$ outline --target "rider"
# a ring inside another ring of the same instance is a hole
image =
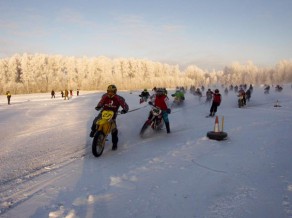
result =
[[[246,94],[244,90],[242,89],[244,88],[240,88],[240,90],[238,92],[238,97],[242,100],[242,104],[245,105],[246,105]]]
[[[114,114],[113,119],[116,124],[116,121],[115,121],[119,107],[121,106],[123,109],[120,114],[124,114],[127,113],[129,109],[128,105],[125,100],[122,96],[115,94],[117,93],[117,89],[115,85],[109,85],[107,88],[107,93],[104,94],[99,102],[95,108],[97,111],[101,110],[101,111],[98,116],[94,119],[91,129],[90,137],[94,137],[94,136],[96,129],[96,122],[101,118],[101,114],[103,110],[109,110],[114,112]],[[111,133],[112,137],[112,141],[113,145],[112,146],[112,150],[116,150],[117,149],[118,137],[118,132],[117,125],[114,125],[117,127],[113,129]]]
[[[140,97],[146,101],[147,101],[147,100],[150,96],[150,95],[146,88],[141,92],[142,93],[138,96]]]
[[[174,94],[170,95],[175,98],[174,99],[174,100],[180,102],[184,101],[185,99],[184,93],[178,88],[177,88]]]
[[[213,93],[210,88],[206,91],[206,102],[210,102],[212,100],[213,94]]]
[[[170,126],[168,116],[171,112],[171,110],[169,104],[169,100],[166,94],[165,95],[165,90],[161,88],[159,88],[156,90],[156,94],[155,94],[153,99],[148,103],[151,105],[153,105],[161,109],[162,111],[162,116],[165,123],[166,129],[168,134],[169,132],[170,134]],[[148,118],[150,120],[152,115],[151,113]]]
[[[245,92],[246,100],[249,101],[250,100],[252,91],[251,92],[251,88],[250,88]]]

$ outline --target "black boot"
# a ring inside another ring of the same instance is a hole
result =
[[[92,138],[94,137],[95,131],[91,130],[93,131],[91,131],[89,136]]]
[[[165,123],[166,127],[167,133],[170,133],[170,124],[169,123]]]
[[[98,117],[94,117],[96,118],[94,119],[91,127],[91,131],[89,136],[92,138],[93,137],[94,137],[97,127],[96,123],[97,123],[98,118],[99,120],[99,116],[96,116]]]
[[[112,150],[117,150],[117,144],[113,144],[112,146]]]
[[[112,146],[112,150],[117,150],[118,136],[118,130],[116,129],[112,131],[112,141],[113,145]]]

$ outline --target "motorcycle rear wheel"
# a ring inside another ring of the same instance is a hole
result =
[[[92,146],[92,152],[95,157],[98,157],[102,155],[104,149],[105,139],[104,141],[105,135],[102,133],[104,132],[98,131],[95,135],[93,139]]]

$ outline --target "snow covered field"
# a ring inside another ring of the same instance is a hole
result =
[[[174,108],[169,116],[172,134],[167,135],[165,130],[145,139],[139,138],[139,131],[148,115],[150,107],[139,103],[138,92],[118,92],[125,98],[131,109],[142,108],[118,117],[117,122],[119,129],[119,146],[117,151],[112,151],[110,139],[102,156],[96,159],[91,153],[91,143],[92,139],[88,137],[92,120],[98,114],[94,109],[102,93],[85,93],[81,91],[81,95],[65,101],[57,94],[55,99],[50,99],[50,93],[12,96],[11,105],[7,105],[6,96],[0,96],[0,217],[26,218],[61,217],[73,218],[78,217],[94,218],[98,217],[121,218],[189,218],[258,217],[263,218],[292,217],[292,88],[288,85],[279,93],[271,89],[270,94],[264,95],[263,87],[255,87],[251,100],[246,108],[237,109],[237,98],[234,92],[229,92],[228,96],[222,95],[223,101],[218,110],[219,122],[224,115],[224,131],[228,133],[228,138],[224,141],[209,140],[205,134],[214,128],[214,118],[204,118],[209,112],[210,104],[206,103],[203,97],[200,102],[198,97],[187,92],[184,107]],[[282,107],[273,107],[277,100]]]

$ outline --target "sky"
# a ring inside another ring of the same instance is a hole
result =
[[[28,0],[24,1],[18,0],[0,0],[0,58],[9,57],[16,53],[41,53],[54,55],[58,54],[66,56],[86,57],[106,56],[112,58],[131,58],[144,59],[182,66],[195,65],[203,69],[213,69],[220,70],[234,62],[245,63],[251,61],[258,66],[274,66],[278,61],[291,59],[292,49],[292,1],[288,0],[207,0],[203,1],[193,0],[151,0],[145,1],[129,0],[125,1],[115,0],[64,0],[60,1]]]
[[[244,108],[238,108],[236,92],[231,91],[222,95],[222,102],[217,111],[219,130],[228,134],[227,140],[219,141],[208,139],[205,134],[215,129],[215,118],[206,118],[210,108],[204,96],[200,99],[189,92],[185,94],[185,104],[180,107],[173,107],[169,116],[171,133],[167,134],[165,128],[158,132],[149,132],[145,138],[139,137],[139,132],[149,113],[150,107],[147,103],[139,104],[139,92],[118,92],[128,103],[130,110],[138,109],[117,117],[119,136],[118,150],[111,151],[111,136],[107,142],[103,155],[96,159],[91,152],[92,139],[89,135],[91,124],[97,113],[94,108],[104,93],[81,91],[79,96],[74,95],[70,100],[63,100],[60,93],[56,93],[56,98],[51,99],[50,93],[18,95],[13,95],[9,106],[5,97],[0,95],[0,218],[94,218],[98,217],[119,218],[189,218],[193,217],[206,218],[243,218],[247,217],[268,218],[292,218],[292,161],[291,157],[292,125],[292,94],[290,83],[280,92],[276,92],[272,86],[269,94],[264,95],[264,87],[255,87],[250,100]],[[274,107],[277,101],[280,107]],[[170,95],[175,90],[168,90]],[[221,94],[223,89],[219,87]]]

